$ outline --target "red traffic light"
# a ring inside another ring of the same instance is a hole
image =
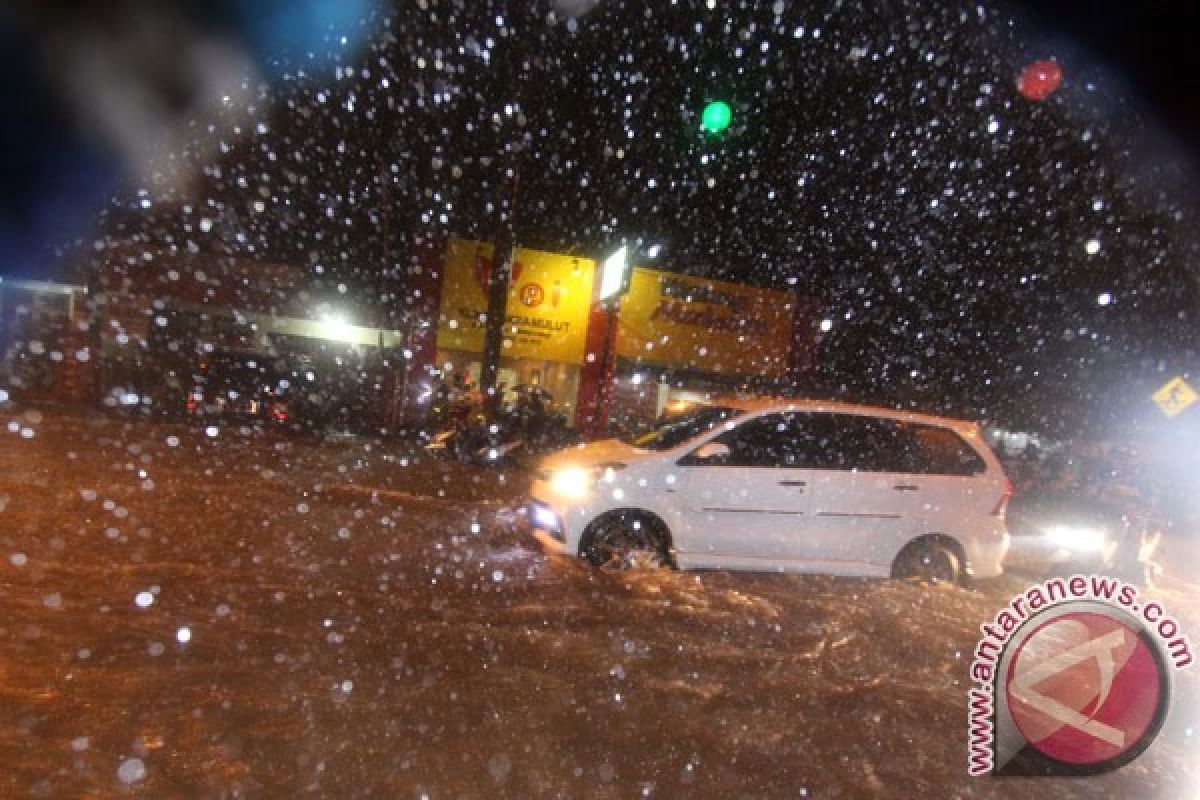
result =
[[[1033,62],[1026,66],[1021,72],[1018,79],[1018,89],[1022,95],[1031,100],[1038,101],[1046,99],[1062,84],[1062,71],[1058,64],[1052,59],[1045,59]]]

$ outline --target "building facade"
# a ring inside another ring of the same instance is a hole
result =
[[[508,295],[499,381],[505,388],[534,384],[548,390],[558,410],[577,426],[591,431],[600,413],[622,426],[654,418],[673,402],[739,389],[776,391],[793,384],[812,365],[816,305],[792,292],[633,267],[628,290],[612,308],[599,307],[596,261],[579,256],[516,247]],[[418,360],[412,374],[471,386],[480,383],[489,276],[494,251],[489,243],[451,238],[443,248],[432,247],[424,271],[423,290],[429,299],[426,312],[436,319],[424,347],[414,347]],[[605,382],[612,382],[611,407],[599,410]]]
[[[0,278],[0,387],[8,398],[31,404],[74,404],[88,401],[92,395],[95,363],[89,346],[88,291],[83,285]]]
[[[216,255],[155,251],[131,243],[111,250],[87,287],[13,284],[4,293],[0,319],[7,334],[8,370],[24,370],[14,383],[36,400],[37,391],[90,395],[92,400],[170,414],[180,411],[193,377],[211,359],[231,354],[303,364],[302,374],[318,376],[312,391],[364,430],[395,429],[422,423],[438,383],[479,386],[493,245],[479,241],[429,239],[418,241],[405,286],[391,295],[376,286],[352,291],[317,283],[307,269]],[[626,293],[608,307],[597,303],[598,264],[583,256],[516,247],[508,295],[498,382],[508,391],[521,386],[541,386],[569,423],[592,435],[652,420],[671,404],[732,390],[779,391],[794,386],[812,364],[816,306],[794,293],[634,266]],[[49,357],[79,365],[81,353],[88,372],[54,369]]]

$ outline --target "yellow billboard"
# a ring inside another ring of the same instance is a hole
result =
[[[507,303],[502,356],[534,359],[574,364],[582,364],[596,263],[589,259],[521,248],[516,248]],[[452,239],[448,242],[443,277],[437,343],[440,349],[483,352],[484,322],[487,306],[486,287],[493,260],[493,246],[489,243]]]
[[[787,371],[787,357],[792,345],[795,295],[786,291],[761,289],[733,283],[638,268],[633,271],[629,292],[621,299],[616,349],[619,356],[652,365],[690,368],[711,373],[780,377]]]

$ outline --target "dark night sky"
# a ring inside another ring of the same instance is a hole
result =
[[[53,240],[64,238],[87,223],[108,192],[117,187],[116,165],[103,143],[76,127],[63,102],[42,77],[39,64],[43,56],[36,38],[16,27],[10,8],[0,9],[0,105],[7,110],[0,128],[0,274],[21,274],[41,277],[49,259],[45,249]]]
[[[1076,40],[1086,48],[1086,55],[1107,64],[1127,80],[1131,95],[1140,99],[1164,128],[1187,150],[1195,155],[1200,139],[1200,105],[1195,101],[1200,95],[1200,49],[1196,45],[1197,27],[1187,23],[1195,9],[1195,3],[1143,2],[1118,2],[1110,0],[1042,0],[1035,3],[1021,4],[1038,27],[1057,38]]]
[[[79,232],[125,177],[112,147],[72,117],[58,91],[46,80],[46,31],[70,16],[71,10],[55,18],[53,9],[79,9],[88,3],[35,4],[17,2],[0,5],[0,101],[7,110],[0,135],[0,274],[44,274],[51,266],[50,246]],[[1200,131],[1200,48],[1195,47],[1195,30],[1183,23],[1191,3],[1133,3],[1108,0],[1041,0],[1035,3],[1015,3],[1010,6],[1043,34],[1029,44],[1033,56],[1041,44],[1047,52],[1090,65],[1101,63],[1109,77],[1123,84],[1134,105],[1159,125],[1162,136],[1154,144],[1195,159]],[[258,51],[290,40],[266,31],[269,20],[282,18],[260,10],[283,7],[278,3],[247,4],[236,0],[213,3],[175,3],[202,28],[227,30]],[[89,4],[93,13],[101,7],[110,18],[137,4],[102,2]]]
[[[71,116],[61,95],[46,78],[46,32],[76,11],[55,17],[53,9],[77,9],[90,4],[45,2],[40,4],[14,3],[0,6],[0,101],[7,110],[0,135],[0,274],[44,275],[51,267],[50,246],[80,232],[97,209],[126,177],[110,145]],[[1092,67],[1099,62],[1109,78],[1123,85],[1134,106],[1159,125],[1161,135],[1154,144],[1195,159],[1200,131],[1200,51],[1194,44],[1195,31],[1183,23],[1189,3],[1137,3],[1089,0],[1042,0],[1009,6],[1041,32],[1043,38],[1029,42],[1031,56],[1048,53]],[[248,4],[235,0],[215,3],[175,3],[202,29],[224,29],[259,51],[290,41],[287,37],[264,31],[282,15],[261,10],[282,7],[279,3]],[[137,3],[90,3],[92,14],[101,8],[111,24],[122,24],[112,18]]]

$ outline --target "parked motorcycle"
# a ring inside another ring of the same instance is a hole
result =
[[[567,425],[565,417],[549,410],[545,391],[535,387],[517,387],[515,401],[504,408],[494,421],[489,422],[483,414],[449,417],[441,428],[432,434],[424,449],[432,454],[482,466],[510,463],[579,443],[583,437]]]

